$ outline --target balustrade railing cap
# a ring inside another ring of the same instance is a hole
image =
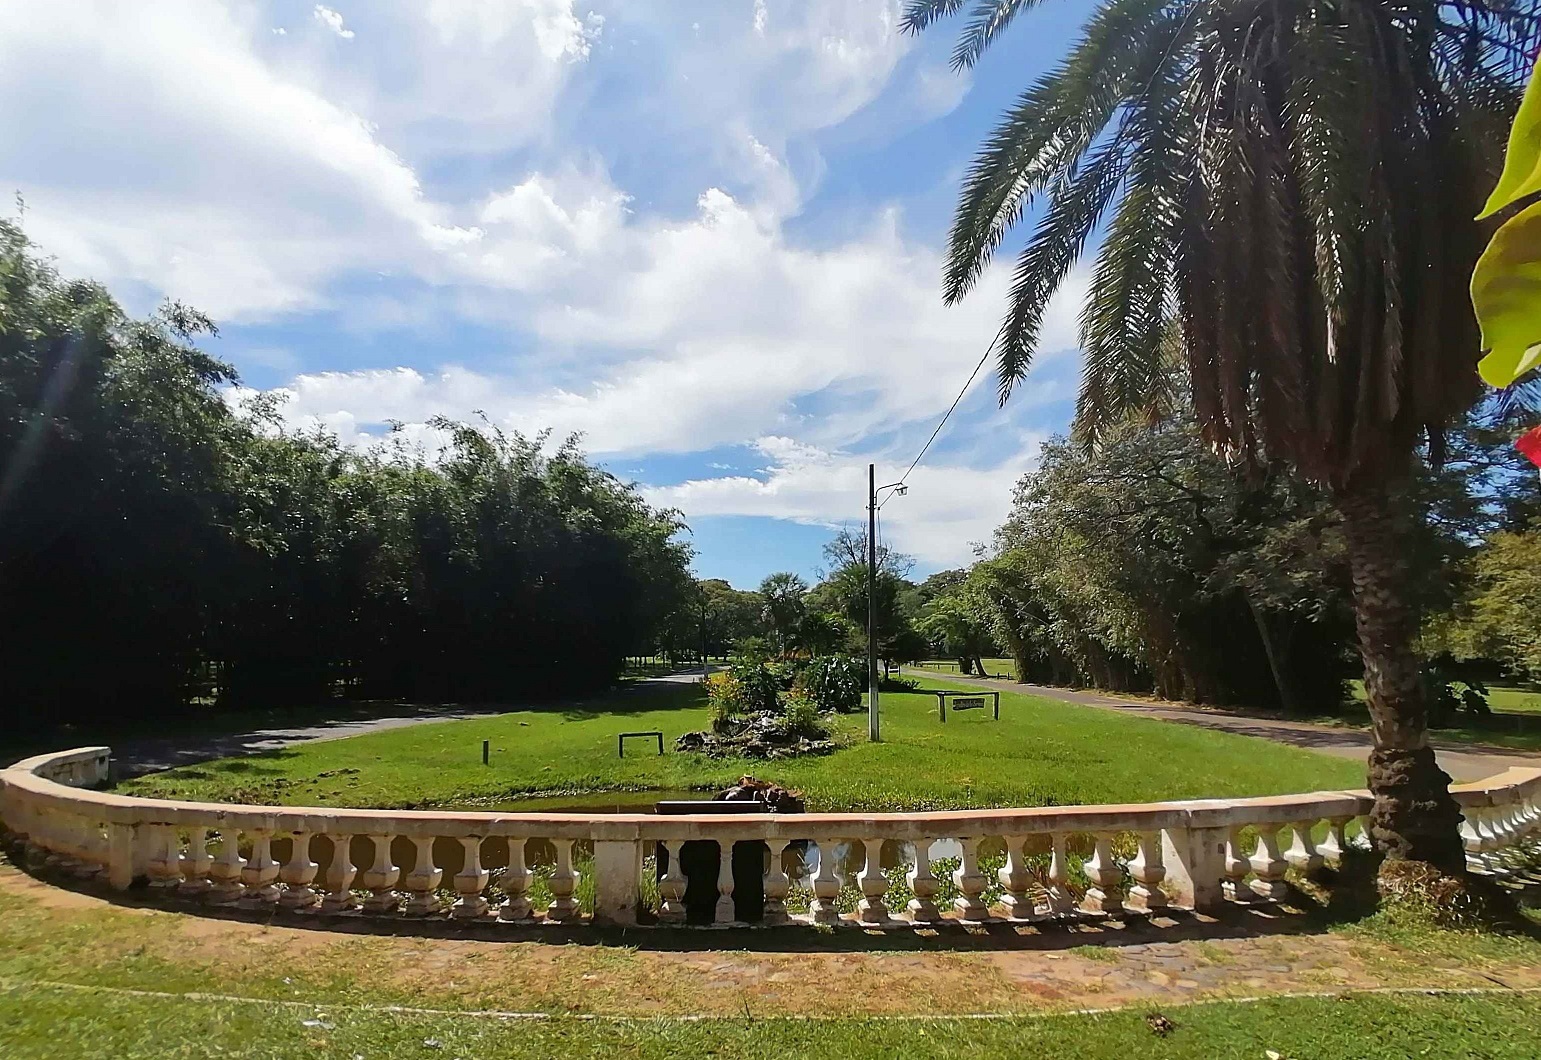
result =
[[[507,835],[606,840],[644,840],[700,837],[747,838],[880,838],[909,839],[1060,832],[1152,831],[1164,828],[1240,826],[1359,815],[1368,811],[1371,798],[1368,791],[1331,791],[1236,799],[1208,799],[1147,803],[882,813],[738,814],[632,814],[530,813],[269,806],[163,800],[76,788],[50,780],[43,774],[62,765],[99,759],[111,753],[107,747],[84,747],[25,759],[0,771],[0,786],[64,808],[90,805],[110,823],[240,828],[256,831],[463,837]],[[1483,781],[1452,788],[1458,800],[1466,806],[1498,805],[1541,794],[1541,768],[1513,767]]]

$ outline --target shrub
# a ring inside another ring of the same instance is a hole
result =
[[[731,670],[740,691],[738,700],[741,712],[774,711],[778,709],[778,693],[783,690],[782,677],[770,664],[762,663],[753,665],[736,665]]]
[[[744,704],[746,693],[742,682],[734,670],[713,672],[707,677],[706,686],[712,728],[714,732],[721,733],[729,732],[746,711]]]
[[[828,712],[853,712],[860,709],[864,680],[864,665],[860,660],[847,656],[826,656],[812,660],[801,675],[800,684],[811,697],[818,710]]]
[[[796,736],[819,740],[827,734],[819,719],[819,710],[815,701],[805,688],[798,686],[786,693],[783,698],[783,706],[786,730]]]

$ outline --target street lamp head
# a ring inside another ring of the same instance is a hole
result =
[[[896,489],[896,495],[903,496],[907,494],[908,488],[906,485],[901,484]]]

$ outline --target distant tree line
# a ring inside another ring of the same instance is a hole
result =
[[[1038,467],[1020,480],[1009,517],[974,565],[911,581],[909,557],[879,548],[878,600],[879,654],[892,661],[953,657],[964,672],[984,670],[984,658],[1009,655],[1022,681],[1157,695],[1191,702],[1276,708],[1299,713],[1333,711],[1346,700],[1346,681],[1362,671],[1354,647],[1351,587],[1340,516],[1327,493],[1277,465],[1227,462],[1204,443],[1188,411],[1178,406],[1160,417],[1139,416],[1109,430],[1094,449],[1057,438],[1044,445]],[[1426,620],[1422,643],[1431,679],[1471,678],[1541,684],[1541,481],[1511,441],[1539,418],[1522,403],[1533,391],[1475,408],[1448,432],[1443,459],[1412,478],[1397,500],[1410,572],[1406,591]],[[828,574],[813,587],[794,573],[773,573],[754,591],[736,590],[720,579],[698,584],[695,611],[678,638],[685,656],[698,655],[702,615],[713,655],[812,656],[866,651],[866,542],[860,532],[840,531],[824,550]]]
[[[1345,698],[1344,681],[1361,671],[1354,649],[1351,589],[1341,518],[1329,495],[1276,465],[1227,462],[1204,443],[1188,412],[1178,409],[1163,417],[1139,416],[1109,430],[1093,449],[1058,438],[1044,445],[1038,467],[1020,481],[1010,516],[955,594],[959,609],[1009,651],[1023,680],[1154,694],[1193,702],[1281,707],[1287,711],[1332,710]],[[1511,442],[1536,416],[1510,404],[1488,403],[1449,432],[1444,460],[1414,477],[1396,498],[1410,576],[1404,591],[1427,620],[1423,653],[1448,671],[1535,680],[1534,630],[1541,628],[1541,604],[1530,563],[1541,535],[1541,484]]]
[[[150,320],[131,320],[101,286],[62,278],[34,252],[17,226],[0,221],[0,672],[6,676],[0,714],[9,724],[170,715],[203,704],[273,706],[342,696],[469,700],[602,686],[617,675],[627,648],[652,637],[691,587],[678,515],[649,508],[635,490],[587,462],[573,440],[559,446],[477,425],[438,421],[444,450],[427,455],[400,442],[360,453],[324,433],[288,433],[270,403],[239,411],[226,400],[236,373],[195,344],[214,327],[197,312],[172,303]]]

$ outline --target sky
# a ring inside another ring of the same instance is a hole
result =
[[[1060,56],[1087,10],[1082,0],[1028,12],[972,72],[956,74],[947,63],[959,19],[914,38],[899,32],[899,0],[452,0],[293,2],[0,0],[0,186],[20,196],[26,232],[65,272],[105,282],[132,313],[174,297],[215,317],[221,333],[205,345],[241,374],[230,400],[277,389],[292,429],[324,428],[362,447],[397,429],[431,455],[441,442],[427,422],[438,414],[559,438],[578,431],[592,458],[689,522],[697,573],[749,588],[776,569],[817,577],[833,530],[863,523],[868,462],[884,484],[902,476],[988,346],[1003,308],[1011,245],[960,306],[942,306],[939,264],[960,179],[978,143],[1013,97]],[[967,564],[1008,511],[1013,483],[1034,464],[1040,442],[1069,423],[1078,367],[1076,318],[1086,273],[1076,270],[1048,313],[1036,368],[1003,409],[985,371],[883,517],[882,540],[916,559],[916,575]]]

